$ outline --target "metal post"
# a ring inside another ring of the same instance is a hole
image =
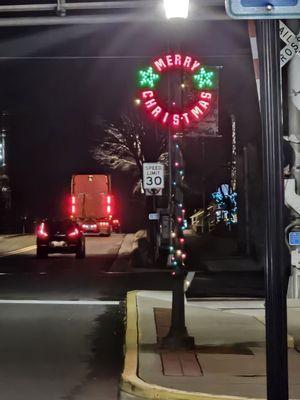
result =
[[[157,261],[157,237],[157,220],[153,220],[151,225],[152,235],[152,243],[153,261],[153,265],[155,265]],[[157,212],[156,199],[156,193],[155,195],[156,190],[155,189],[153,190],[152,188],[152,194],[153,192],[152,199],[152,212],[155,213]]]
[[[281,97],[280,66],[279,24],[277,20],[265,20],[260,22],[261,59],[262,85],[261,89],[262,97],[263,156],[263,171],[265,198],[265,296],[266,338],[267,384],[267,400],[288,400],[287,333],[287,319],[285,283],[286,268],[283,256],[284,235],[283,224],[283,183],[282,152],[282,120]]]

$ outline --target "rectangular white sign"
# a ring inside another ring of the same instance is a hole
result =
[[[148,189],[163,189],[164,187],[164,165],[160,163],[143,163],[143,187],[145,190]]]
[[[150,213],[149,216],[149,220],[159,220],[159,214],[157,213]]]

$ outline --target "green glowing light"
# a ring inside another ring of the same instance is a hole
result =
[[[196,82],[196,84],[199,89],[212,89],[214,86],[215,73],[212,71],[208,71],[203,67],[201,67],[198,73],[193,76],[193,77]]]
[[[154,88],[156,83],[156,81],[158,81],[160,77],[159,75],[154,73],[152,67],[146,68],[148,69],[138,71],[138,82],[140,87],[147,87]]]

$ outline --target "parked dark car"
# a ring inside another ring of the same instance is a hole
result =
[[[46,258],[49,253],[75,253],[76,258],[85,258],[85,238],[78,224],[70,220],[64,220],[62,221],[44,221],[37,226],[37,238],[36,242],[37,246],[37,253],[36,251],[37,258]]]

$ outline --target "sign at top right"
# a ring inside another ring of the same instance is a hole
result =
[[[225,0],[225,5],[227,14],[232,18],[237,19],[296,19],[300,18],[300,0]]]

